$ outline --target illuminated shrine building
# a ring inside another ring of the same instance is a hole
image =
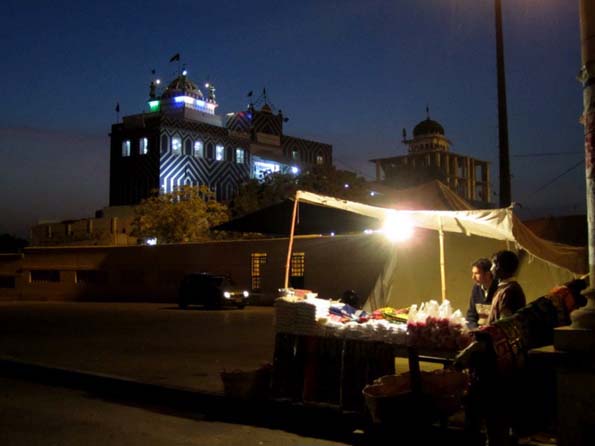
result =
[[[332,146],[283,134],[283,125],[286,120],[281,111],[274,111],[264,94],[261,107],[250,104],[247,110],[223,116],[216,114],[217,105],[214,85],[205,83],[205,95],[184,72],[163,89],[157,81],[152,81],[150,88],[147,112],[123,117],[122,123],[112,124],[110,167],[110,206],[137,204],[157,189],[166,193],[181,185],[206,185],[216,192],[217,198],[224,201],[233,198],[242,182],[249,178],[262,178],[270,172],[298,173],[301,169],[314,164],[332,165]]]
[[[441,181],[473,205],[479,208],[491,207],[490,202],[490,187],[489,162],[454,153],[450,151],[451,142],[445,137],[445,131],[441,124],[431,119],[429,116],[414,127],[412,139],[407,139],[406,132],[403,128],[403,143],[408,146],[408,154],[400,156],[370,160],[376,165],[376,180],[398,189],[411,187],[434,180]]]

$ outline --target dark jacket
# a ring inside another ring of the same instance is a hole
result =
[[[504,281],[500,281],[492,302],[491,311],[488,320],[488,325],[503,318],[510,317],[518,310],[526,305],[526,299],[521,286],[514,280],[509,279]]]
[[[493,280],[486,297],[480,285],[479,284],[475,284],[472,289],[469,306],[466,317],[467,323],[469,328],[473,329],[478,327],[479,315],[477,305],[491,305],[493,297],[496,291],[498,284],[496,280]],[[489,312],[482,311],[483,317],[487,320]]]

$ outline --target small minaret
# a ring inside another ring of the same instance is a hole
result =
[[[216,102],[216,98],[215,91],[216,91],[215,86],[211,83],[207,82],[205,85],[208,91],[208,96],[207,98],[209,102],[213,102],[214,103]]]

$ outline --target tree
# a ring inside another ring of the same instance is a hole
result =
[[[223,223],[228,220],[229,214],[227,206],[216,201],[214,193],[206,186],[186,186],[176,187],[171,193],[157,194],[144,200],[136,207],[132,235],[141,238],[156,238],[159,243],[173,243],[203,241],[213,238],[209,230],[210,227]]]
[[[10,234],[5,233],[0,235],[0,253],[13,253],[22,252],[24,248],[28,246],[29,242],[26,240]]]
[[[280,173],[269,174],[262,180],[251,179],[242,184],[236,197],[231,204],[233,216],[240,216],[277,203],[293,196],[298,189],[355,201],[365,201],[368,197],[369,191],[365,179],[352,172],[339,170],[332,166],[315,166],[299,175]]]

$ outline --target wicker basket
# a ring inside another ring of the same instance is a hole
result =
[[[396,420],[419,423],[432,422],[435,418],[451,416],[461,407],[461,397],[467,385],[467,376],[461,373],[446,369],[432,372],[421,372],[421,381],[422,391],[420,395],[411,391],[411,377],[409,373],[383,376],[363,389],[363,393],[369,413],[374,423],[391,423]]]

